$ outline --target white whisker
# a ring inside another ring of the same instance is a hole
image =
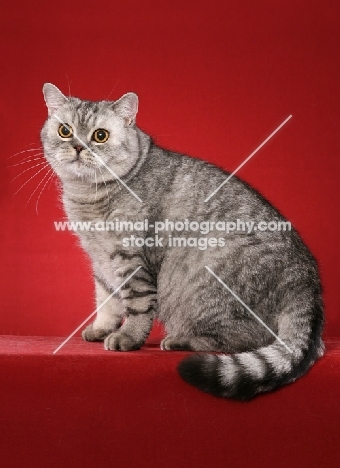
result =
[[[53,178],[55,175],[53,168],[51,168],[49,172],[46,174],[50,174],[47,180],[43,186],[40,192],[39,193],[36,203],[36,212],[38,215],[38,206],[39,200],[43,192],[49,181],[53,180]]]
[[[53,170],[53,175],[54,177],[51,178],[50,181],[49,185],[48,185],[47,189],[48,191],[54,178],[55,177],[56,179],[57,177],[57,176]]]
[[[96,188],[95,192],[95,196],[94,205],[97,200],[97,187],[98,189],[97,184],[98,186],[97,181],[96,167],[94,167],[94,172],[95,182]],[[94,210],[94,206],[93,204],[93,208]]]
[[[104,178],[102,171],[99,165],[97,166],[101,174],[103,181],[105,185],[106,191],[107,193],[108,203],[109,205],[110,200],[108,190],[107,185]]]
[[[24,183],[21,186],[13,195],[12,198],[31,180],[35,177],[42,171],[47,167],[45,166],[44,166],[31,177]]]
[[[21,162],[7,166],[9,167],[13,167],[18,166],[23,164],[27,164],[29,162],[39,160],[44,160],[44,157],[32,158],[32,156],[27,156],[29,157],[24,158]],[[39,156],[44,154],[42,153],[38,154],[33,156]]]
[[[11,180],[11,184],[13,182],[19,177],[26,172],[42,165],[46,166],[45,167],[49,165],[47,161],[42,161],[44,162],[38,163],[26,169],[21,172]]]
[[[40,181],[34,190],[31,194],[27,201],[25,206],[27,207],[28,204],[31,199],[38,189],[39,187],[50,173],[52,173],[50,172],[54,170],[51,168],[44,176]]]
[[[37,148],[33,148],[24,150],[16,153],[7,158],[7,160],[11,159],[16,156],[27,152],[40,151],[41,151],[44,149],[41,147]]]

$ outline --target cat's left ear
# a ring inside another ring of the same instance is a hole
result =
[[[125,121],[127,126],[131,126],[135,121],[138,110],[138,97],[135,93],[129,92],[121,97],[118,101],[115,102],[113,108],[117,114],[121,116]]]
[[[43,87],[43,92],[46,105],[48,109],[48,112],[49,116],[50,116],[60,108],[67,100],[67,99],[56,86],[50,83],[45,83]]]

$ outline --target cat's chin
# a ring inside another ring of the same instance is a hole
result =
[[[62,182],[81,181],[83,182],[86,181],[92,184],[95,180],[94,173],[94,169],[85,166],[79,162],[75,161],[66,165],[68,166],[61,167],[59,166],[55,171]]]
[[[68,168],[67,173],[69,176],[69,178],[73,177],[74,179],[79,180],[79,179],[83,181],[93,182],[94,176],[94,169],[85,167],[80,164],[76,163],[74,163],[71,168]]]

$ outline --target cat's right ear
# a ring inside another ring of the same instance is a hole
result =
[[[43,93],[46,105],[48,109],[48,115],[50,116],[60,108],[67,100],[67,99],[56,86],[50,83],[45,83],[43,87]]]

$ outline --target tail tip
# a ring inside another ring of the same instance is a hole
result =
[[[225,389],[220,381],[218,369],[219,363],[218,355],[210,355],[194,354],[189,356],[179,363],[178,367],[178,371],[183,380],[205,392],[212,394],[219,397],[224,396]]]

